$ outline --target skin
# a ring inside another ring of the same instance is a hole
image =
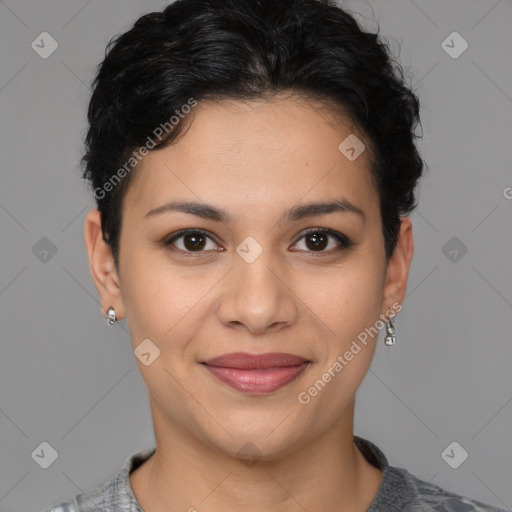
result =
[[[319,105],[296,98],[274,98],[268,101],[201,101],[193,111],[193,121],[177,143],[147,155],[139,165],[123,202],[119,269],[114,267],[111,251],[101,235],[99,211],[91,209],[85,220],[85,238],[91,272],[101,299],[103,315],[113,305],[118,318],[127,318],[134,350],[145,339],[151,339],[161,353],[148,367],[135,359],[148,389],[157,446],[156,454],[130,475],[130,484],[142,508],[150,512],[174,510],[223,511],[365,511],[372,503],[382,479],[382,472],[368,463],[353,443],[354,396],[370,365],[378,337],[374,337],[306,406],[298,402],[298,394],[310,388],[362,332],[404,299],[413,249],[411,220],[402,218],[398,246],[386,263],[378,196],[369,172],[369,149],[350,162],[337,147],[352,131],[348,123],[334,122]],[[312,362],[304,373],[279,390],[260,396],[242,393],[215,379],[199,362],[229,352],[290,352]],[[333,212],[291,222],[282,218],[283,212],[299,203],[336,199],[343,197],[364,211],[365,219],[352,212]],[[148,211],[175,199],[198,201],[226,210],[233,218],[228,222],[220,222],[177,211],[146,217]],[[334,253],[340,242],[329,236],[318,250],[303,230],[324,227],[345,234],[355,245]],[[183,237],[166,247],[170,235],[186,228],[204,229],[211,235],[197,253],[192,242]],[[236,253],[237,246],[250,235],[264,251],[250,264]],[[236,454],[250,441],[257,463],[247,466]]]

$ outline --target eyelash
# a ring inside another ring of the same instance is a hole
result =
[[[350,239],[343,234],[327,228],[310,228],[302,233],[302,234],[294,245],[308,235],[313,234],[325,234],[331,236],[340,244],[337,248],[326,251],[305,251],[311,253],[315,257],[322,257],[323,255],[341,252],[353,246],[354,244]],[[206,231],[199,229],[185,229],[174,234],[163,242],[166,247],[173,245],[172,244],[177,240],[188,234],[199,234],[205,236],[215,243],[216,243]],[[172,250],[183,253],[190,257],[197,257],[208,251],[187,251],[175,248],[170,250]]]

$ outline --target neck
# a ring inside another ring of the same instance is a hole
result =
[[[382,472],[367,462],[353,442],[353,402],[349,412],[320,437],[281,456],[267,461],[264,457],[245,461],[225,453],[200,440],[176,424],[167,425],[153,413],[157,443],[157,450],[150,459],[130,474],[130,484],[139,503],[146,512],[176,510],[217,512],[225,510],[251,512],[266,510],[270,512],[282,512],[302,510],[321,510],[325,512],[366,511],[377,493],[382,477]]]

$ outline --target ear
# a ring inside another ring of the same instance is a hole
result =
[[[119,277],[113,261],[113,256],[110,248],[103,238],[101,227],[101,215],[97,208],[88,212],[85,219],[84,232],[85,242],[91,274],[100,297],[102,315],[106,316],[108,309],[112,306],[116,313],[117,318],[124,318],[124,308],[122,300]]]
[[[383,315],[391,309],[393,304],[398,303],[400,306],[399,311],[405,298],[410,267],[414,251],[414,245],[412,229],[412,224],[409,218],[403,217],[401,220],[401,224],[398,236],[397,244],[393,253],[388,262],[385,281],[383,299],[381,310]]]

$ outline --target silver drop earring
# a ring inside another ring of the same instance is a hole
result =
[[[396,335],[395,337],[396,332],[393,319],[394,315],[395,314],[391,315],[390,315],[389,319],[386,323],[386,330],[385,345],[390,346],[391,346],[395,345],[396,341]]]
[[[107,312],[106,319],[106,320],[109,325],[113,325],[116,320],[117,320],[114,308],[112,307],[110,307]]]

